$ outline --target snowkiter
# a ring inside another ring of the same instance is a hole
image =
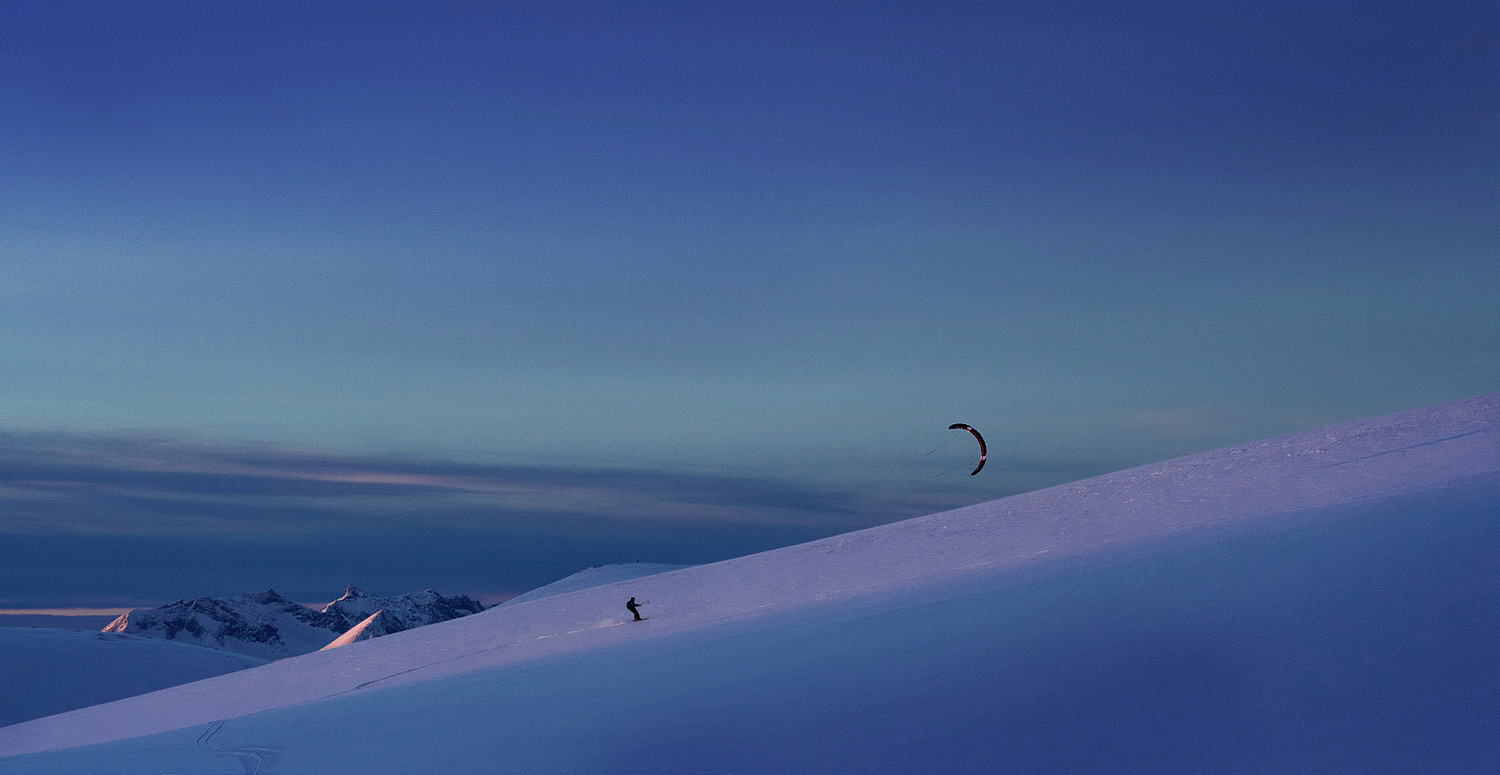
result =
[[[641,621],[642,619],[638,609],[638,605],[634,597],[631,597],[626,604],[626,608],[634,615],[634,621]]]

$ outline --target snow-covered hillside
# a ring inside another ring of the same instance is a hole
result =
[[[264,664],[264,660],[174,643],[125,635],[60,629],[0,627],[0,726],[128,697]]]
[[[484,607],[465,595],[446,597],[430,590],[393,597],[371,596],[350,585],[343,596],[316,611],[286,599],[273,590],[227,598],[201,598],[177,601],[156,608],[132,611],[119,617],[103,631],[171,640],[270,660],[317,651],[378,611],[384,611],[383,627],[365,630],[367,637],[409,629],[478,612]]]
[[[1500,769],[1500,616],[1500,394],[1225,449],[765,553],[582,589],[0,730],[0,756],[0,772],[699,772],[1490,772]],[[622,603],[632,595],[647,604],[648,620],[631,623]]]
[[[511,605],[648,575],[684,568],[690,566],[635,562],[623,564],[593,566],[508,600],[499,605]],[[399,612],[394,616],[383,610],[378,610],[325,646],[324,650],[338,647],[407,629],[401,624],[404,620],[415,618],[413,614]],[[346,610],[353,612],[361,604],[366,608],[373,607],[373,602],[382,599],[364,596],[351,586],[345,596],[335,603],[351,602]]]
[[[574,592],[594,587],[690,567],[685,565],[635,562],[594,566],[577,572],[557,581],[527,592],[500,604],[504,606],[516,605],[556,595]]]

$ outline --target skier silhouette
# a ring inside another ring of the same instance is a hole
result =
[[[643,620],[639,612],[637,604],[634,597],[631,597],[626,604],[626,608],[634,615],[634,621],[639,621]]]

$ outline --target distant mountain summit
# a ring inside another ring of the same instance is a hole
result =
[[[165,639],[267,659],[275,659],[317,651],[360,624],[380,613],[379,622],[368,622],[359,639],[396,632],[479,612],[485,607],[465,595],[447,597],[430,590],[391,597],[369,595],[350,585],[343,596],[317,610],[291,601],[272,590],[226,598],[205,597],[176,601],[156,608],[131,611],[111,622],[103,631]]]

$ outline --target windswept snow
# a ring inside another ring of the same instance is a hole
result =
[[[402,772],[406,771],[623,772],[1319,772],[1494,771],[1499,768],[1500,620],[1500,395],[1493,395],[1225,449],[738,559],[616,582],[490,609],[483,613],[0,730],[0,755],[32,754],[0,761],[6,773],[116,772]],[[622,603],[632,595],[647,604],[647,621],[631,623]]]
[[[61,629],[0,627],[0,726],[7,725],[132,696],[264,664],[264,660],[127,635]]]

